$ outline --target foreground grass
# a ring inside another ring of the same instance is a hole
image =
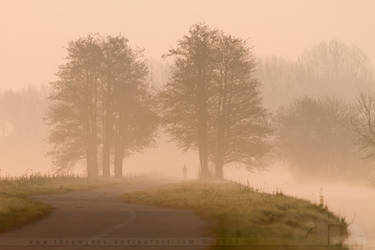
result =
[[[7,231],[36,220],[48,214],[53,209],[50,206],[30,199],[30,196],[43,194],[63,192],[88,189],[106,185],[114,184],[125,181],[124,179],[110,178],[99,178],[87,179],[68,175],[66,176],[56,176],[33,175],[28,176],[9,178],[4,178],[0,179],[0,232]]]
[[[0,232],[3,232],[31,222],[36,220],[46,215],[50,212],[52,208],[50,206],[31,200],[26,197],[15,196],[2,193],[0,195]]]
[[[257,191],[245,186],[228,181],[216,182],[206,182],[193,181],[184,183],[170,184],[152,190],[129,193],[123,195],[124,201],[140,204],[153,205],[171,208],[189,209],[196,212],[210,222],[212,236],[216,238],[237,238],[250,245],[262,245],[266,244],[270,246],[291,245],[303,246],[310,245],[318,245],[323,246],[327,244],[328,224],[340,225],[341,237],[337,232],[331,232],[331,243],[337,243],[347,235],[346,224],[344,220],[336,216],[324,207],[307,201],[286,196],[281,193],[269,194]]]

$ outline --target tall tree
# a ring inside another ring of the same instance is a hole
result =
[[[208,107],[211,87],[214,79],[215,57],[216,57],[214,45],[217,39],[217,31],[210,28],[206,25],[202,24],[192,25],[187,35],[182,38],[178,43],[176,48],[169,51],[168,56],[174,56],[175,62],[171,78],[161,96],[163,106],[164,120],[167,130],[182,149],[198,148],[201,170],[200,174],[204,178],[209,175],[208,160],[209,155],[208,148],[208,119],[209,121]]]
[[[157,123],[157,116],[152,110],[150,105],[151,95],[146,83],[147,75],[147,68],[141,53],[131,48],[128,44],[128,40],[121,36],[112,36],[102,37],[98,35],[91,35],[71,43],[68,49],[69,55],[65,64],[61,66],[58,76],[58,81],[52,83],[51,106],[48,118],[51,126],[50,141],[56,146],[52,154],[55,158],[55,162],[59,168],[63,169],[69,166],[74,166],[77,161],[84,159],[87,163],[87,172],[89,176],[95,176],[99,173],[97,164],[99,156],[98,148],[102,147],[102,167],[104,176],[110,176],[110,167],[112,155],[115,167],[115,176],[122,176],[122,162],[125,156],[132,152],[140,150],[152,142]]]
[[[164,121],[168,131],[183,149],[198,148],[202,177],[208,177],[208,165],[209,161],[215,164],[215,170],[217,178],[223,178],[223,166],[228,163],[238,162],[246,164],[253,164],[254,160],[265,154],[268,150],[267,138],[270,132],[267,122],[266,111],[262,106],[258,87],[260,83],[253,78],[253,72],[255,68],[255,60],[245,41],[235,38],[220,31],[212,29],[205,25],[194,25],[183,39],[179,41],[176,49],[170,51],[169,55],[175,57],[175,66],[172,71],[172,77],[166,88],[161,94]]]
[[[110,174],[111,147],[113,149],[115,109],[114,104],[115,98],[118,94],[116,89],[118,85],[124,82],[127,78],[127,73],[129,65],[129,57],[130,49],[127,44],[128,40],[121,36],[115,37],[108,36],[102,43],[103,56],[102,73],[102,110],[103,114],[102,119],[103,119],[102,148],[102,160],[103,176],[109,176]]]
[[[123,176],[123,159],[132,152],[141,150],[152,142],[154,137],[158,121],[156,113],[152,110],[150,101],[152,97],[149,91],[147,81],[148,72],[146,64],[141,51],[138,51],[130,48],[127,43],[127,40],[121,37],[108,37],[107,42],[113,49],[112,61],[116,63],[112,74],[113,80],[113,118],[114,152],[114,171],[116,176]]]
[[[97,145],[98,143],[98,111],[99,101],[98,96],[99,80],[102,57],[102,52],[99,39],[96,36],[90,35],[69,43],[66,63],[60,66],[60,70],[57,74],[58,80],[51,83],[52,92],[49,98],[51,103],[48,118],[51,129],[49,140],[54,146],[54,150],[50,153],[54,156],[56,166],[60,169],[63,169],[73,165],[78,161],[82,159],[86,160],[87,174],[90,177],[98,175]]]
[[[254,159],[258,158],[266,153],[269,148],[269,143],[267,143],[267,138],[271,131],[268,125],[266,111],[262,106],[260,94],[258,88],[259,82],[253,78],[253,73],[255,69],[255,59],[251,52],[250,48],[246,45],[246,41],[221,33],[218,40],[217,47],[217,63],[215,85],[210,113],[212,130],[213,132],[211,142],[213,147],[210,151],[210,155],[214,158],[216,174],[216,178],[223,178],[223,166],[227,163],[239,162],[249,165],[254,163]]]

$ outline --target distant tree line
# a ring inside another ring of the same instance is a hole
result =
[[[321,97],[325,98],[330,96],[339,99],[344,99],[352,103],[359,92],[366,92],[369,88],[373,90],[374,82],[373,68],[367,55],[360,49],[356,47],[348,45],[340,41],[334,41],[322,42],[307,49],[295,60],[288,60],[281,57],[266,57],[258,60],[257,65],[256,77],[263,83],[261,87],[264,97],[265,106],[275,111],[281,106],[286,105],[294,101],[294,99],[306,96],[317,98]]]
[[[371,96],[368,91],[373,88],[374,82],[373,68],[366,54],[358,48],[349,46],[340,41],[330,41],[321,43],[307,50],[294,62],[275,57],[261,60],[258,65],[257,77],[263,81],[263,90],[267,106],[275,110],[274,124],[276,131],[276,141],[277,155],[288,162],[295,171],[310,175],[331,176],[336,175],[352,177],[356,174],[363,176],[371,166],[368,155],[373,149],[368,140],[371,130],[367,121],[372,118],[365,109],[372,109]]]
[[[347,176],[351,173],[363,174],[368,165],[365,161],[361,160],[361,154],[357,145],[357,135],[352,126],[352,122],[355,116],[354,107],[348,103],[332,98],[324,98],[304,97],[296,100],[286,107],[278,112],[275,118],[275,125],[277,128],[277,140],[278,156],[288,161],[295,172],[322,178],[322,174],[329,177],[335,176]]]
[[[8,169],[10,174],[23,173],[25,169],[29,169],[35,166],[46,169],[50,165],[47,159],[43,157],[47,146],[44,140],[47,135],[47,127],[43,119],[48,108],[46,99],[47,93],[46,88],[38,88],[30,86],[21,90],[6,90],[0,92],[0,166],[3,170],[2,175],[6,173],[4,169]]]

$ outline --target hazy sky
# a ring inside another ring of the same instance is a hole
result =
[[[227,32],[248,39],[253,46],[257,55],[269,55],[274,54],[294,58],[305,48],[323,40],[339,39],[362,48],[375,63],[375,1],[369,0],[268,0],[190,0],[186,1],[178,0],[117,0],[0,0],[0,89],[25,87],[30,84],[39,84],[53,80],[57,65],[61,64],[65,55],[64,46],[71,40],[91,32],[97,32],[105,34],[123,34],[135,45],[146,49],[147,55],[157,58],[171,48],[193,23],[202,22],[223,29]]]

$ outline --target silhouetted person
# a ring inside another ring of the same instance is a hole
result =
[[[187,177],[187,169],[186,165],[184,165],[182,170],[183,172],[183,177],[185,181]]]

